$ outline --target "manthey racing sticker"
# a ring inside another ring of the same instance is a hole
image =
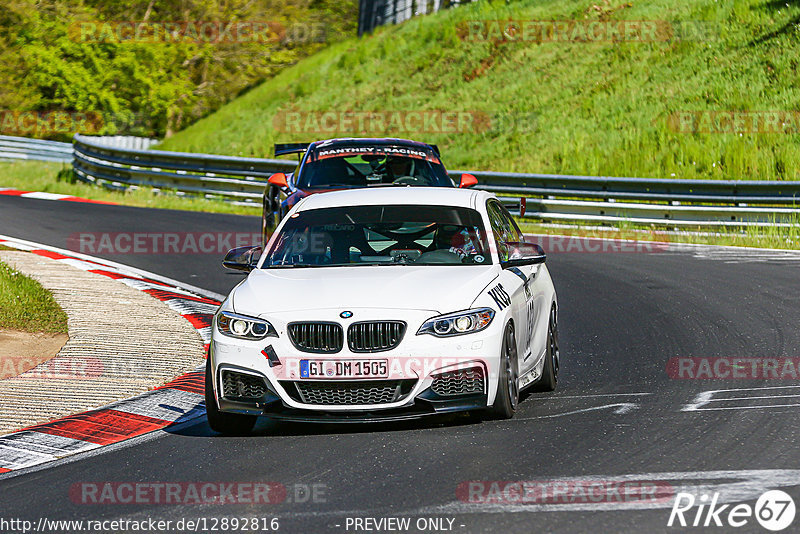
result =
[[[312,158],[316,160],[321,160],[336,157],[369,156],[401,156],[425,160],[435,163],[439,163],[439,159],[432,153],[423,149],[417,149],[409,147],[375,146],[347,146],[349,147],[329,148],[324,148],[318,149]]]

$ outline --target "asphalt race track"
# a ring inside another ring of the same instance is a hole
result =
[[[667,361],[681,357],[797,357],[800,344],[800,262],[771,260],[768,255],[745,262],[697,257],[693,252],[551,254],[547,261],[559,295],[562,364],[558,392],[525,397],[514,420],[502,422],[477,422],[467,417],[390,425],[346,426],[260,423],[253,437],[218,437],[203,422],[93,454],[85,454],[29,472],[0,476],[3,517],[64,519],[278,517],[281,532],[357,532],[353,518],[410,517],[412,529],[419,518],[452,518],[452,532],[655,532],[693,530],[667,526],[672,502],[646,509],[633,502],[522,504],[464,502],[456,488],[469,481],[551,481],[565,479],[607,481],[623,476],[635,481],[661,480],[673,487],[700,486],[710,495],[718,485],[737,483],[751,507],[762,492],[781,488],[800,503],[800,434],[797,420],[800,379],[679,380],[668,377]],[[67,239],[77,232],[259,232],[259,218],[0,197],[0,233],[67,249]],[[289,488],[288,500],[278,504],[93,504],[74,503],[69,491],[76,483],[103,482],[277,482]],[[224,294],[242,277],[223,271],[218,254],[99,254],[104,257]],[[753,517],[739,532],[764,532]],[[317,486],[318,494],[312,499],[294,493]],[[425,532],[448,532],[446,528],[424,528]]]

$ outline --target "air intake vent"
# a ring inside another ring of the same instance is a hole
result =
[[[441,396],[452,396],[479,393],[484,393],[484,373],[481,367],[467,368],[469,369],[449,371],[435,376],[431,388],[435,393]]]
[[[407,396],[413,388],[414,380],[382,380],[378,381],[294,381],[299,398],[295,399],[306,404],[337,406],[346,405],[363,405],[386,404],[398,401]],[[287,391],[292,392],[288,387]]]
[[[376,352],[390,350],[398,346],[404,335],[406,328],[406,323],[399,321],[377,321],[373,322],[360,322],[352,324],[348,329],[348,343],[349,349],[353,352]]]
[[[222,370],[222,385],[223,397],[231,399],[260,399],[267,393],[267,389],[263,379],[253,375],[227,370]]]
[[[288,325],[288,330],[290,338],[295,347],[304,352],[329,354],[338,352],[342,349],[343,343],[343,329],[338,323],[316,322],[313,323],[292,323]]]

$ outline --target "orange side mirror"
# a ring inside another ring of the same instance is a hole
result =
[[[472,187],[478,184],[476,177],[470,174],[465,173],[461,175],[459,186],[461,188],[467,188]]]
[[[281,172],[279,172],[270,176],[268,180],[269,183],[282,189],[288,187],[287,178],[285,174]]]

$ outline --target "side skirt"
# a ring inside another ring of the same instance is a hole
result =
[[[547,349],[545,347],[545,350],[540,356],[537,363],[526,373],[520,377],[520,391],[536,382],[542,375],[545,359]]]

